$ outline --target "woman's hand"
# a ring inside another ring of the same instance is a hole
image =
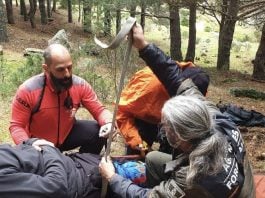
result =
[[[109,181],[110,181],[112,177],[115,173],[115,169],[111,160],[109,156],[107,158],[107,162],[105,158],[106,157],[102,157],[102,159],[100,163],[99,164],[99,170],[102,176],[103,177],[107,179]]]
[[[149,44],[147,43],[149,42],[145,41],[143,29],[142,29],[141,25],[136,23],[132,30],[133,32],[133,46],[138,49],[140,50],[147,46]]]

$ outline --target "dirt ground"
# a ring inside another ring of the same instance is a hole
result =
[[[53,17],[57,20],[48,23],[50,24],[45,26],[40,25],[39,19],[36,20],[37,24],[37,29],[31,29],[29,22],[24,22],[22,17],[18,15],[18,11],[14,11],[16,24],[14,25],[8,25],[9,42],[4,44],[3,45],[5,53],[11,58],[15,59],[19,56],[23,56],[23,49],[31,47],[44,49],[47,45],[47,41],[59,30],[63,28],[67,31],[71,43],[77,45],[92,37],[89,35],[84,34],[79,23],[76,22],[69,25],[66,21],[67,17],[65,13],[61,12],[53,13]],[[235,72],[231,72],[217,73],[215,69],[207,69],[211,77],[211,83],[207,97],[217,103],[221,101],[224,103],[231,103],[243,107],[248,110],[254,110],[264,114],[265,116],[265,101],[261,101],[248,98],[236,98],[229,93],[230,88],[236,87],[253,88],[259,91],[265,91],[265,83],[263,83],[252,81],[251,76]],[[255,172],[265,172],[265,128],[257,127],[250,127],[248,128],[241,128],[242,134],[244,138],[248,154]],[[124,150],[122,140],[120,140],[113,146],[119,150]]]

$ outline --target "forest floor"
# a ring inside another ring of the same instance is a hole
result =
[[[8,30],[9,42],[2,44],[4,48],[4,53],[6,57],[11,60],[17,60],[20,56],[22,59],[24,49],[30,47],[43,49],[47,46],[47,42],[60,29],[65,29],[68,34],[70,42],[76,45],[82,43],[91,38],[91,35],[84,34],[78,22],[67,24],[67,15],[63,12],[53,13],[53,18],[56,19],[45,26],[40,25],[39,20],[36,21],[37,25],[37,29],[32,29],[29,22],[24,22],[22,17],[18,15],[18,11],[14,11],[16,24],[12,25],[8,25]],[[210,75],[211,79],[211,84],[208,93],[208,98],[216,103],[221,101],[224,103],[231,103],[243,107],[248,110],[255,110],[265,115],[265,101],[261,101],[248,98],[241,98],[232,96],[229,92],[230,88],[234,87],[241,88],[252,88],[258,91],[265,91],[265,83],[256,82],[252,80],[250,75],[240,73],[240,71],[224,72],[217,72],[215,68],[206,68]],[[244,138],[248,154],[255,172],[265,172],[265,127],[241,127],[242,134]],[[10,117],[10,111],[4,115],[2,114],[1,119],[5,116]],[[249,63],[248,67],[252,67],[251,63]]]

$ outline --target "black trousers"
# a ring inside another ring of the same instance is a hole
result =
[[[71,130],[69,134],[64,142],[59,148],[61,151],[65,151],[73,149],[80,147],[79,152],[82,153],[88,153],[99,154],[107,140],[108,139],[99,137],[99,131],[100,127],[96,121],[92,120],[76,120],[76,121]]]
[[[157,142],[160,144],[159,151],[170,154],[172,154],[173,150],[172,148],[167,141],[165,133],[162,132],[157,124],[152,124],[139,119],[135,119],[135,124],[139,132],[139,134],[144,141],[150,146],[152,146],[153,142]],[[131,148],[128,145],[127,150],[127,154],[129,155],[136,154],[140,154],[140,152]]]
[[[76,167],[80,172],[83,178],[82,182],[83,186],[82,193],[83,191],[83,193],[82,197],[87,198],[99,198],[101,193],[102,185],[102,179],[98,166],[100,162],[101,158],[101,156],[93,154],[87,153],[74,153],[69,155],[68,155],[74,162]],[[108,186],[107,191],[105,198],[121,198],[111,190],[110,186]]]
[[[139,134],[144,141],[150,146],[152,146],[153,142],[157,140],[158,130],[159,132],[158,126],[156,124],[152,124],[139,119],[135,119],[135,123],[136,127],[138,130]],[[128,145],[127,149],[127,153],[128,155],[135,154],[139,154],[140,152],[131,148]]]

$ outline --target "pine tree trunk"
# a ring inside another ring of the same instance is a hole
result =
[[[145,0],[141,0],[141,16],[140,23],[144,31],[145,25],[145,15],[146,7]]]
[[[169,6],[170,12],[170,54],[172,58],[178,61],[182,61],[183,59],[181,49],[181,37],[180,22],[179,9],[178,5],[174,5],[170,4]]]
[[[219,35],[218,52],[217,65],[217,69],[219,70],[223,70],[228,71],[230,68],[230,52],[232,44],[235,27],[235,25],[237,21],[237,16],[239,9],[239,0],[232,0],[228,5],[227,12],[225,16],[224,14],[225,19],[223,20]]]
[[[48,18],[51,18],[52,17],[51,6],[51,0],[47,0],[47,14]]]
[[[42,25],[46,25],[47,23],[47,17],[45,5],[45,0],[39,0],[39,7],[41,18],[41,23]]]
[[[11,24],[15,24],[13,13],[12,2],[12,0],[5,0],[6,7],[7,19],[8,23]]]
[[[106,36],[110,36],[111,34],[111,15],[110,10],[106,7],[104,7],[104,35]]]
[[[190,5],[190,9],[189,24],[189,38],[187,51],[185,61],[190,61],[194,62],[195,56],[196,37],[196,2],[192,2]]]
[[[131,17],[135,17],[136,15],[136,5],[131,5],[130,10],[130,15]]]
[[[68,4],[68,22],[71,23],[73,22],[72,15],[72,0],[67,0]]]
[[[3,3],[2,0],[0,0],[0,42],[7,42],[8,40],[6,25],[6,16]]]
[[[20,15],[23,15],[22,3],[21,2],[23,0],[20,0],[20,11]]]
[[[256,53],[256,55],[255,59],[253,63],[254,63],[253,73],[252,75],[254,79],[259,80],[265,80],[265,22],[263,25],[261,39],[260,38],[260,43],[258,49]]]
[[[56,8],[57,10],[56,5],[57,0],[53,0],[53,4],[52,11],[55,12],[56,12]]]
[[[29,0],[30,6],[29,15],[28,13],[31,25],[32,28],[36,28],[35,17],[36,10],[37,6],[37,1],[35,0]]]
[[[84,0],[83,3],[83,28],[84,32],[91,33],[92,33],[92,7],[89,1],[90,0]]]
[[[116,33],[117,35],[120,30],[121,28],[121,11],[122,10],[118,9],[116,11]]]
[[[23,14],[24,20],[24,21],[28,21],[27,9],[26,8],[25,0],[20,0],[20,12],[22,16]]]
[[[78,22],[82,21],[81,20],[81,14],[82,16],[81,7],[81,0],[78,0],[78,14],[79,12],[78,17]]]

